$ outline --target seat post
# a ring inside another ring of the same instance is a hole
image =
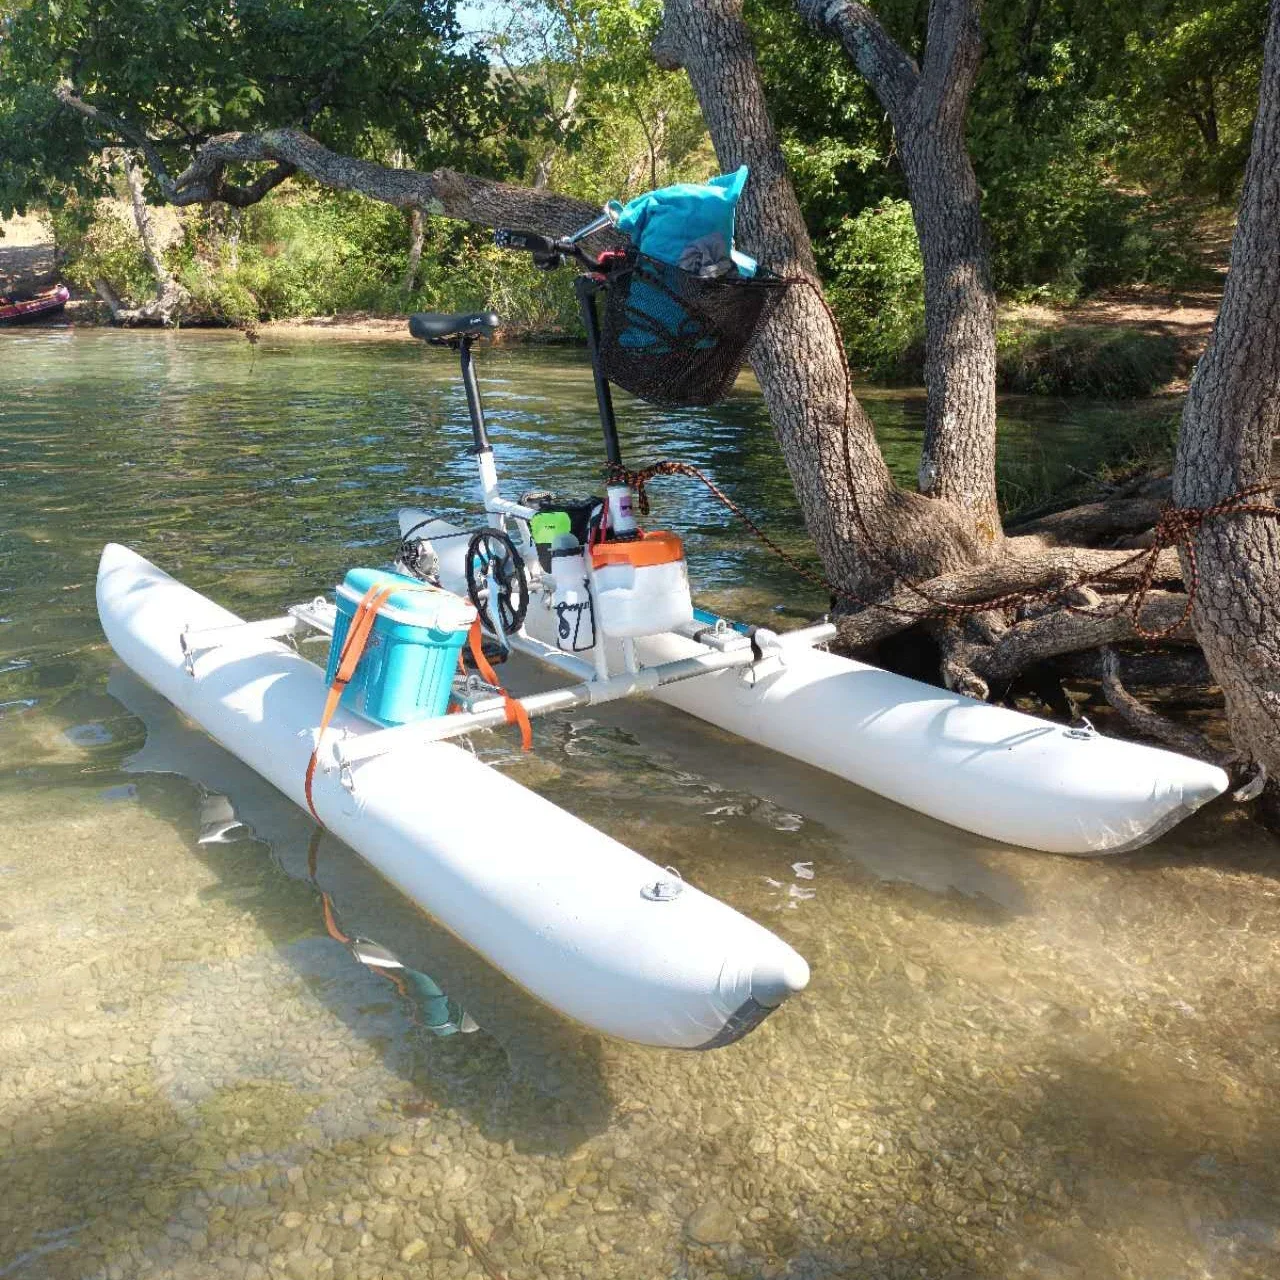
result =
[[[482,405],[471,354],[471,336],[463,335],[459,341],[462,377],[473,434],[474,447],[473,452],[478,455],[492,451],[487,436]]]

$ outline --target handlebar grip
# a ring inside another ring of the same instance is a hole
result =
[[[549,255],[557,253],[558,249],[555,240],[530,232],[507,229],[500,229],[495,232],[495,243],[499,248],[529,252],[538,255]]]

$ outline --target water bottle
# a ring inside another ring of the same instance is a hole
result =
[[[553,538],[551,560],[553,584],[552,608],[557,620],[557,646],[563,650],[574,652],[592,648],[595,642],[594,613],[587,576],[587,569],[581,545],[572,534],[561,534]]]
[[[638,533],[638,527],[634,511],[632,490],[628,485],[607,485],[607,518],[609,533],[612,538],[623,540],[635,538]]]

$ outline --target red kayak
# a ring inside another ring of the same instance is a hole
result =
[[[58,314],[64,309],[70,297],[67,286],[59,285],[39,292],[23,295],[0,296],[0,325],[22,323]]]

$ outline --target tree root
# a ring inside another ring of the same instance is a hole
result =
[[[1132,534],[1150,530],[1160,515],[1162,503],[1151,497],[1129,497],[1079,505],[1016,525],[1008,532],[1023,536],[1037,536],[1048,545],[1078,545],[1095,543],[1124,534]]]
[[[1186,696],[1173,697],[1173,703],[1189,707],[1221,706],[1221,693],[1217,690],[1207,663],[1200,650],[1189,647],[1178,651],[1148,650],[1120,654],[1122,680],[1129,686],[1195,691]],[[1101,656],[1097,651],[1084,651],[1062,656],[1053,666],[1060,675],[1088,680],[1101,680]],[[1168,705],[1171,699],[1162,694],[1161,702]]]
[[[1149,708],[1126,690],[1120,680],[1118,655],[1112,647],[1104,646],[1101,651],[1101,678],[1103,694],[1110,706],[1134,729],[1142,735],[1156,739],[1189,756],[1224,767],[1229,763],[1231,757],[1213,746],[1205,736],[1186,726],[1177,724]]]
[[[184,288],[175,281],[170,281],[161,297],[150,300],[136,308],[126,307],[106,279],[96,279],[94,283],[95,290],[110,310],[113,324],[123,327],[171,327],[180,322],[190,301],[190,296]]]
[[[919,591],[901,585],[872,608],[837,617],[841,645],[854,652],[867,649],[922,621],[941,604],[978,604],[1013,592],[1060,589],[1075,579],[1095,577],[1105,571],[1115,574],[1110,582],[1118,587],[1136,583],[1142,567],[1131,552],[1078,548],[1044,548],[1036,538],[1018,539],[1006,542],[1007,554],[1000,559],[940,576],[921,584]],[[1161,551],[1154,580],[1164,582],[1181,581],[1181,568],[1175,550]],[[1149,629],[1171,624],[1177,617],[1155,607],[1162,593],[1152,592],[1142,619]],[[1061,608],[1061,603],[1049,601],[1044,606],[1053,617]],[[1058,651],[1065,652],[1090,645],[1078,644]],[[1123,637],[1118,633],[1094,643]]]

